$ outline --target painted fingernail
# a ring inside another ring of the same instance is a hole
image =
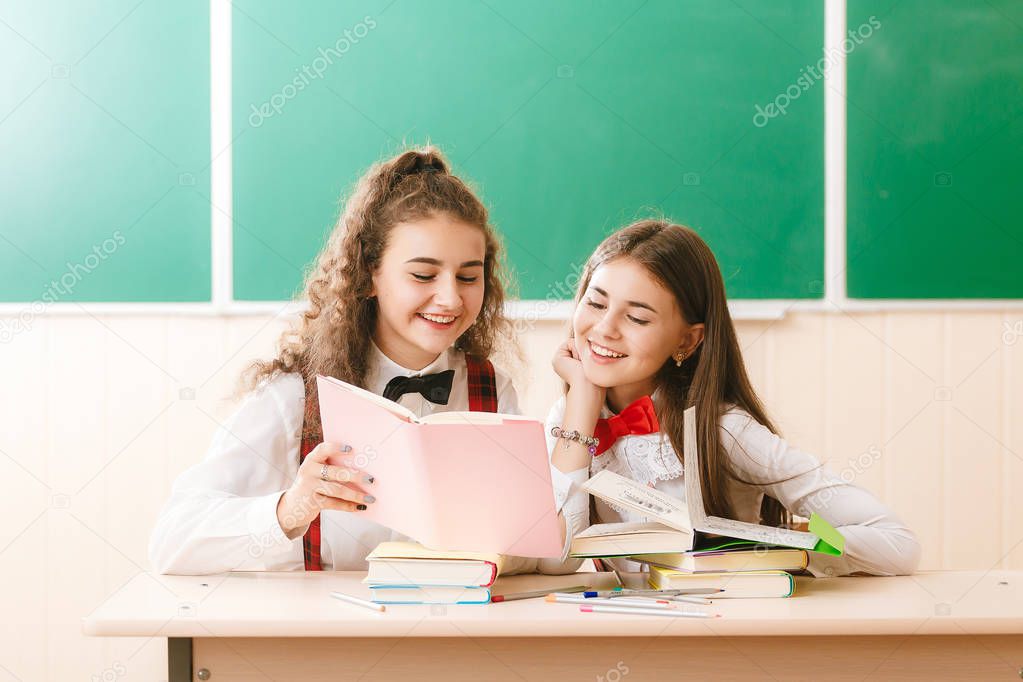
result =
[[[342,452],[349,452],[352,450],[351,446],[347,445],[344,445],[342,448]]]
[[[365,482],[369,483],[373,483],[375,480],[374,476],[369,475],[365,475],[364,478]]]
[[[356,508],[361,511],[361,510],[365,510],[367,509],[367,505],[363,504],[358,504]]]
[[[374,496],[369,495],[365,495],[364,498],[364,502],[368,503],[372,503],[376,501]]]

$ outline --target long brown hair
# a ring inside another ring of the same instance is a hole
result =
[[[282,334],[278,342],[278,355],[272,360],[254,362],[243,375],[242,386],[250,390],[263,380],[284,372],[300,372],[306,384],[306,395],[315,402],[316,390],[315,377],[320,374],[334,377],[365,388],[372,340],[378,317],[378,303],[372,293],[372,279],[388,243],[389,230],[399,223],[441,214],[478,227],[485,234],[484,295],[481,311],[474,324],[457,339],[454,348],[486,359],[496,350],[500,340],[508,338],[510,326],[502,312],[505,296],[498,238],[489,223],[488,211],[467,184],[450,172],[448,163],[437,148],[429,147],[406,151],[371,167],[358,182],[335,227],[306,278],[300,299],[308,301],[308,307],[295,326]],[[307,411],[306,433],[314,433],[319,426],[317,410]]]
[[[680,367],[669,357],[658,373],[654,381],[664,399],[658,405],[658,417],[662,431],[669,439],[680,461],[683,453],[683,411],[695,404],[697,443],[701,455],[699,471],[705,509],[709,515],[735,519],[733,506],[727,492],[728,479],[764,486],[741,478],[731,465],[720,438],[720,418],[729,404],[743,409],[772,432],[777,433],[753,388],[746,371],[726,300],[724,284],[716,259],[708,246],[692,229],[663,220],[648,219],[636,222],[612,234],[597,247],[584,269],[577,296],[577,306],[596,268],[614,259],[627,257],[641,264],[674,295],[682,315],[688,324],[704,323],[704,340]],[[765,495],[761,507],[761,523],[774,526],[791,525],[791,514],[777,500]]]

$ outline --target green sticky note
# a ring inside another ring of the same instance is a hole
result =
[[[814,548],[813,551],[826,554],[839,555],[843,554],[845,541],[843,536],[832,526],[824,519],[815,513],[811,513],[808,525],[808,531],[816,535],[819,539]]]

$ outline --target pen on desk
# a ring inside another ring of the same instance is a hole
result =
[[[589,591],[585,592],[583,596],[590,597],[613,598],[632,596],[644,596],[648,597],[663,596],[666,598],[670,596],[685,595],[710,595],[719,593],[725,590],[714,588],[680,588],[678,589],[659,590],[651,589],[622,589]]]
[[[501,595],[494,595],[490,598],[492,603],[496,603],[524,599],[545,597],[552,592],[549,590],[540,590],[528,592],[516,593]],[[560,593],[580,593],[587,589],[588,586],[582,585],[561,588]]]
[[[386,612],[386,606],[382,604],[379,604],[356,597],[331,590],[330,595],[335,598],[348,603],[366,608],[380,612]]]
[[[606,605],[613,605],[641,609],[676,609],[677,605],[665,600],[627,600],[614,600],[602,598],[586,598],[575,595],[565,595],[551,594],[546,597],[546,601],[550,603],[561,603],[585,605],[599,604]]]
[[[646,615],[676,617],[707,618],[715,618],[720,617],[720,614],[711,614],[704,612],[691,612],[669,609],[657,609],[615,606],[598,604],[591,605],[580,605],[580,611],[590,613],[610,613],[636,615]]]

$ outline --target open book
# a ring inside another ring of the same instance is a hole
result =
[[[820,516],[812,514],[809,523],[809,532],[778,528],[707,515],[703,503],[702,490],[698,473],[699,469],[694,406],[684,412],[684,470],[693,474],[685,476],[686,501],[683,501],[604,469],[583,484],[583,489],[608,502],[637,512],[648,518],[688,534],[686,541],[676,551],[693,550],[697,532],[743,539],[763,544],[790,547],[835,555],[843,554],[844,538]]]
[[[389,412],[405,421],[420,424],[438,424],[449,423],[472,424],[500,424],[510,420],[531,422],[536,421],[524,416],[499,413],[462,411],[452,411],[438,412],[421,417],[416,416],[414,412],[394,401],[367,390],[332,377],[318,375],[317,380],[318,391],[322,391],[324,383],[331,385],[329,391],[334,394],[341,390],[351,394],[372,405]],[[321,397],[321,419],[322,417],[322,401]]]
[[[373,494],[377,501],[355,514],[393,529],[433,549],[489,552],[534,557],[560,557],[562,549],[560,523],[556,512],[543,426],[539,421],[512,415],[474,412],[440,412],[418,419],[412,412],[394,402],[334,378],[319,376],[317,382],[324,441],[350,445],[353,450],[332,463],[366,471],[376,478],[372,486],[351,485]]]

